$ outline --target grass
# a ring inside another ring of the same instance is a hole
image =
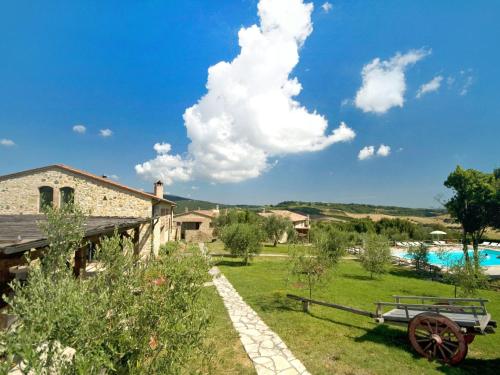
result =
[[[499,350],[500,346],[500,335],[478,336],[469,348],[468,356],[461,366],[452,368],[436,362],[430,362],[414,353],[406,338],[406,328],[376,324],[372,319],[325,307],[313,306],[309,314],[303,313],[299,304],[286,298],[286,293],[307,295],[306,291],[293,288],[293,283],[286,283],[287,265],[286,260],[273,258],[256,258],[250,266],[240,266],[237,260],[225,259],[218,265],[245,300],[251,305],[267,324],[279,334],[293,352],[313,374],[385,374],[395,372],[405,374],[466,374],[471,373],[490,374],[497,373],[500,366]],[[421,279],[413,271],[395,267],[380,279],[371,280],[357,261],[343,260],[332,274],[329,282],[312,293],[314,298],[374,311],[374,301],[392,301],[391,295],[418,295],[453,296],[453,286]],[[480,295],[492,301],[487,306],[493,317],[500,318],[500,294],[493,291],[481,291]]]
[[[214,287],[206,287],[203,291],[203,297],[209,307],[209,313],[211,317],[211,323],[208,330],[205,345],[209,348],[210,352],[208,363],[200,363],[194,358],[192,363],[189,364],[186,373],[219,374],[240,374],[244,375],[255,374],[254,366],[248,357],[233,326],[221,299],[218,295]]]
[[[280,254],[287,255],[289,251],[289,246],[286,244],[277,244],[277,246],[273,246],[271,243],[267,243],[262,246],[260,254]],[[224,248],[224,244],[219,240],[215,240],[217,241],[207,243],[208,250],[212,254],[229,254],[229,251]]]

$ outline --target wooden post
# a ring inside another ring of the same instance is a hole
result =
[[[302,304],[303,312],[309,312],[309,301],[304,301],[303,299]]]
[[[133,241],[134,254],[137,255],[140,253],[139,243],[140,233],[140,227],[136,227],[133,231],[134,231],[133,236],[132,243]]]

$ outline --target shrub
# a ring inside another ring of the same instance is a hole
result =
[[[180,249],[181,245],[178,241],[170,241],[160,246],[159,250],[159,254],[162,255],[168,255],[172,254],[176,252]]]
[[[374,234],[367,234],[364,239],[364,251],[360,255],[360,260],[363,267],[370,273],[372,279],[374,274],[379,275],[386,272],[386,269],[391,259],[391,255],[389,243],[385,236]]]
[[[221,239],[225,246],[230,252],[234,256],[243,258],[245,264],[248,265],[250,259],[252,258],[253,254],[259,253],[261,249],[262,234],[260,228],[254,224],[242,223],[234,223],[236,224],[231,224],[224,227],[221,234]]]
[[[26,373],[31,370],[37,374],[59,373],[64,374],[90,374],[113,373],[128,374],[161,373],[178,374],[192,356],[202,356],[206,353],[202,341],[208,320],[205,306],[198,297],[207,276],[208,266],[202,257],[194,256],[185,257],[175,253],[169,256],[163,254],[147,263],[138,262],[130,242],[116,234],[108,238],[102,238],[95,256],[102,269],[94,277],[80,279],[74,278],[63,260],[81,243],[76,225],[82,222],[79,212],[62,209],[49,212],[47,227],[49,238],[57,238],[56,242],[51,242],[40,267],[35,268],[30,272],[25,286],[15,281],[11,284],[15,294],[12,299],[4,297],[9,304],[9,313],[18,317],[14,329],[0,333],[4,361],[0,364],[2,373],[6,373],[10,367],[21,362]],[[72,347],[76,353],[70,361],[62,362],[57,357],[58,348]],[[72,233],[76,235],[67,237],[63,233]]]

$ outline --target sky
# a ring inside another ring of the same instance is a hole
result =
[[[449,194],[442,182],[457,165],[487,171],[500,167],[499,42],[500,1],[356,1],[251,0],[117,1],[30,1],[0,2],[0,175],[59,162],[100,175],[106,175],[128,185],[150,191],[154,180],[163,179],[170,194],[233,204],[273,204],[286,200],[368,203],[414,207],[439,207],[436,197]]]

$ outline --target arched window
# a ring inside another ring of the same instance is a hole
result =
[[[49,207],[53,205],[53,188],[48,186],[43,186],[39,188],[39,211],[41,212],[47,207]]]
[[[70,204],[74,203],[74,189],[70,187],[64,187],[60,189],[60,207],[62,207],[66,204]]]

